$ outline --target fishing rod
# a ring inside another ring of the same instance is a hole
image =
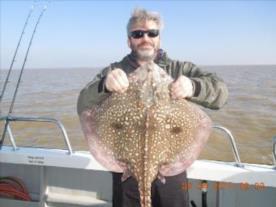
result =
[[[19,77],[17,83],[16,87],[11,104],[9,110],[9,114],[11,114],[13,109],[14,105],[18,90],[19,86],[21,82],[22,75],[25,68],[25,66],[30,49],[30,48],[32,44],[33,39],[37,29],[38,24],[39,24],[42,17],[47,8],[46,6],[45,6],[40,14],[40,16],[39,16],[34,29],[32,35],[31,39],[30,40],[27,51],[25,55],[24,61],[21,69]]]
[[[22,30],[20,37],[15,50],[12,61],[9,68],[8,73],[5,80],[0,97],[0,104],[2,100],[6,89],[6,87],[8,83],[12,69],[13,69],[13,65],[15,61],[15,59],[17,55],[17,53],[19,49],[20,45],[22,41],[23,36],[25,32],[25,30],[28,24],[30,18],[34,10],[35,6],[33,5],[32,5],[30,10],[28,14]]]
[[[4,142],[5,137],[7,129],[8,129],[9,122],[10,120],[10,116],[12,112],[14,105],[18,90],[19,86],[21,82],[21,80],[25,66],[32,42],[38,26],[43,15],[47,9],[47,5],[45,5],[40,14],[37,20],[34,28],[32,34],[31,38],[29,42],[27,50],[25,56],[24,61],[22,65],[19,77],[17,83],[16,87],[11,104],[9,110],[8,114],[6,117],[4,129],[0,142],[0,149],[1,149]]]

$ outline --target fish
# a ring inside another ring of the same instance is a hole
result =
[[[212,121],[208,116],[200,107],[188,100],[184,99],[176,100],[171,98],[170,93],[170,86],[174,80],[165,71],[155,63],[151,62],[139,67],[133,72],[128,74],[129,86],[126,92],[122,93],[110,93],[108,97],[98,105],[93,106],[82,113],[80,117],[82,129],[87,140],[90,151],[97,161],[110,171],[123,173],[122,178],[122,183],[131,176],[137,180],[141,207],[151,207],[151,188],[152,182],[156,179],[160,179],[162,183],[166,182],[165,176],[173,176],[185,171],[198,157],[205,145],[211,132]]]

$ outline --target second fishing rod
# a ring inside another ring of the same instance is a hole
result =
[[[39,24],[44,14],[48,7],[45,5],[41,11],[39,16],[38,17],[30,39],[23,63],[21,68],[19,76],[13,96],[9,109],[8,114],[5,118],[5,123],[4,128],[0,142],[0,149],[2,148],[8,127],[9,123],[11,119],[10,114],[11,116],[14,106],[14,105],[18,91],[21,81],[22,77],[25,67],[31,46]],[[28,22],[29,17],[28,15],[26,22]],[[24,25],[23,32],[24,34],[25,27]],[[20,40],[19,45],[21,41],[21,37]],[[17,52],[16,50],[16,52],[15,55]],[[14,63],[14,60],[13,61]],[[4,95],[4,92],[3,93]],[[2,98],[2,95],[1,96]]]

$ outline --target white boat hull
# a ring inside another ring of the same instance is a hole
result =
[[[65,150],[56,149],[22,148],[15,150],[11,147],[3,146],[0,152],[0,176],[16,176],[22,179],[27,186],[34,201],[34,202],[17,201],[3,198],[0,199],[0,206],[7,207],[28,206],[59,207],[64,206],[68,207],[75,206],[93,206],[112,207],[112,175],[104,168],[87,152],[75,152],[71,155]],[[183,183],[183,188],[189,188],[189,193],[190,199],[195,201],[201,207],[201,189],[200,191],[201,180],[208,180],[208,192],[207,198],[209,207],[257,207],[261,206],[270,207],[275,207],[276,199],[276,172],[274,167],[266,165],[262,165],[244,164],[244,167],[238,167],[233,163],[205,160],[197,160],[188,170],[189,183]]]

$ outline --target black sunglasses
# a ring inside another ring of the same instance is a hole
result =
[[[130,35],[132,38],[137,39],[144,37],[144,34],[146,34],[149,36],[147,37],[153,38],[158,36],[159,34],[159,30],[153,29],[149,30],[136,30],[131,32]]]

